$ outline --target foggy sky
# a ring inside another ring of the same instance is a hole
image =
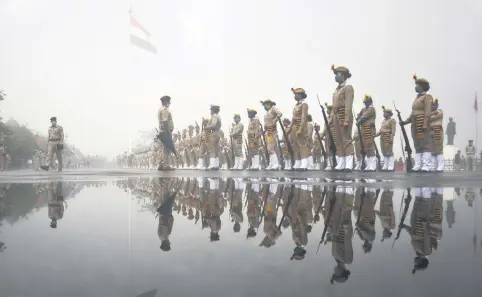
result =
[[[70,141],[85,153],[112,156],[127,149],[129,130],[132,134],[157,127],[157,112],[162,94],[173,98],[171,107],[176,128],[183,128],[209,114],[209,104],[220,104],[224,131],[232,121],[232,113],[241,113],[243,122],[247,123],[246,107],[256,108],[263,115],[259,101],[268,98],[276,101],[283,114],[290,117],[294,101],[290,87],[303,87],[308,95],[309,110],[316,122],[322,122],[320,109],[317,105],[316,94],[329,103],[336,85],[330,64],[347,66],[353,75],[350,81],[355,90],[356,112],[362,107],[363,94],[372,94],[378,112],[377,127],[382,120],[381,105],[391,107],[393,99],[406,118],[415,95],[412,73],[431,81],[431,94],[439,100],[447,121],[452,115],[457,123],[456,145],[463,148],[469,139],[475,139],[473,100],[477,90],[481,99],[482,1],[472,0],[449,1],[431,0],[373,0],[369,1],[263,0],[228,1],[224,0],[131,1],[0,0],[0,87],[9,95],[1,105],[3,118],[13,117],[35,130],[46,134],[50,116],[57,116]],[[128,11],[131,4],[135,16],[157,40],[158,54],[154,55],[129,45],[129,22]],[[395,147],[400,155],[399,138],[397,134]]]

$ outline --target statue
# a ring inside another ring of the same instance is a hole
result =
[[[448,122],[446,130],[447,140],[447,145],[454,145],[454,137],[456,134],[456,123],[454,122],[452,117],[449,118],[449,124]]]

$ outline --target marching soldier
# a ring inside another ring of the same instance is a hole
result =
[[[247,111],[250,121],[248,125],[247,135],[248,139],[248,145],[249,153],[251,157],[251,162],[252,166],[248,170],[260,170],[260,159],[259,152],[261,145],[260,136],[261,138],[261,126],[260,122],[258,118],[256,118],[257,111],[253,109],[248,108]]]
[[[231,136],[233,142],[234,156],[235,156],[234,165],[232,168],[234,170],[242,170],[243,168],[243,135],[244,127],[242,123],[240,122],[241,118],[239,114],[235,114],[234,117],[234,122],[236,122],[232,125]]]
[[[291,156],[289,152],[288,145],[286,142],[292,143],[291,135],[289,131],[291,130],[291,122],[289,119],[285,118],[284,120],[283,118],[283,125],[286,133],[286,137],[283,137],[283,140],[281,141],[283,145],[282,150],[284,161],[284,170],[291,170]]]
[[[362,134],[361,137],[361,141],[363,141],[366,156],[365,159],[365,171],[370,172],[375,172],[377,168],[377,162],[375,154],[375,142],[374,144],[375,126],[376,112],[373,106],[373,98],[369,95],[365,95],[363,101],[365,106],[360,112],[357,117],[357,124],[360,126]]]
[[[307,135],[308,131],[308,104],[302,101],[308,97],[304,89],[300,88],[294,89],[292,87],[292,92],[294,93],[296,102],[297,102],[293,109],[291,131],[292,146],[295,160],[294,164],[293,169],[297,171],[306,171],[308,166],[308,159],[311,153],[308,144],[308,139]]]
[[[172,99],[168,96],[164,96],[160,99],[163,106],[159,109],[158,114],[159,129],[160,133],[164,133],[168,137],[172,137],[172,133],[174,129],[174,126],[171,112],[169,111],[169,107]],[[163,171],[173,170],[175,169],[168,164],[169,159],[170,149],[164,142],[161,142],[161,159],[159,163],[158,170]],[[171,141],[170,140],[165,141]]]
[[[392,118],[393,113],[391,109],[388,109],[382,106],[384,119],[380,128],[378,132],[375,137],[380,136],[380,145],[381,149],[384,159],[382,171],[394,171],[394,162],[395,160],[393,152],[393,146],[396,129],[396,120]]]
[[[307,163],[308,163],[308,169],[313,170],[315,169],[313,157],[313,152],[314,146],[313,135],[314,129],[312,116],[309,113],[307,116],[307,134],[308,146],[310,153]]]
[[[198,169],[202,170],[207,168],[208,167],[207,156],[209,153],[209,148],[211,137],[211,131],[207,131],[206,129],[202,129],[204,130],[201,132],[199,144],[200,145],[199,150]],[[202,127],[206,127],[210,119],[204,118],[202,120]]]
[[[391,189],[384,189],[381,195],[379,211],[375,211],[380,220],[383,231],[382,240],[392,237],[392,231],[395,227],[396,222],[395,221],[395,215],[393,207],[393,199],[394,191]]]
[[[220,145],[219,147],[220,135],[221,119],[218,114],[220,111],[220,106],[215,105],[211,105],[210,109],[211,117],[205,129],[210,132],[211,132],[210,137],[209,149],[210,155],[210,161],[208,169],[211,170],[219,170],[220,162]]]
[[[425,78],[419,78],[415,75],[413,75],[416,84],[415,89],[417,95],[412,105],[412,112],[408,119],[402,123],[404,125],[411,124],[412,137],[416,153],[414,159],[415,163],[411,171],[416,171],[429,172],[431,168],[432,146],[432,139],[430,135],[429,122],[432,110],[432,105],[433,99],[431,95],[427,93],[430,89],[430,84]]]
[[[197,158],[196,154],[195,149],[198,144],[198,140],[194,135],[194,126],[190,125],[188,127],[188,133],[189,137],[188,138],[189,150],[189,155],[188,155],[190,162],[190,169],[195,169],[197,165]]]
[[[282,118],[282,113],[275,107],[276,103],[269,99],[265,100],[266,101],[261,101],[266,111],[264,118],[264,123],[265,129],[267,146],[270,160],[269,161],[269,165],[265,170],[278,170],[280,166],[278,156],[279,150],[277,142],[278,135],[277,134],[277,124],[278,120]]]
[[[467,165],[467,171],[471,171],[470,172],[474,171],[474,162],[476,153],[476,149],[474,145],[473,144],[473,140],[469,140],[469,144],[470,145],[466,146]]]
[[[320,170],[321,168],[322,158],[322,154],[321,145],[319,140],[316,135],[315,136],[314,134],[312,155],[313,163],[312,169],[315,170]],[[317,123],[315,123],[313,127],[316,132],[319,133],[321,126]],[[320,134],[320,138],[321,140],[321,136]]]
[[[431,164],[431,172],[443,172],[444,168],[443,143],[443,111],[437,107],[439,107],[438,99],[436,97],[432,104],[432,112],[429,120],[429,124],[431,129],[431,133],[433,144],[433,148]]]
[[[346,83],[347,79],[351,78],[351,74],[348,68],[340,66],[335,68],[332,64],[332,70],[335,75],[335,80],[338,84],[338,85],[333,95],[333,110],[332,112],[335,116],[334,121],[335,135],[336,133],[337,165],[335,170],[340,170],[351,171],[353,167],[353,158],[354,148],[352,142],[352,134],[353,118],[352,111],[354,95],[354,90],[352,86]]]
[[[51,126],[48,131],[48,150],[47,155],[46,162],[41,168],[46,171],[53,167],[54,162],[53,157],[54,153],[56,155],[58,162],[58,171],[62,171],[63,163],[62,154],[64,139],[64,134],[62,126],[57,125],[57,117],[50,117]]]
[[[336,135],[334,126],[335,120],[336,115],[332,112],[333,110],[333,105],[328,105],[330,104],[325,103],[326,109],[327,107],[328,123],[335,143],[336,145]],[[328,133],[329,133],[327,127],[325,126],[323,131],[321,137],[325,142],[325,147],[329,156],[332,155],[331,146],[331,139]],[[325,170],[327,171],[331,171],[333,169],[332,158],[327,156],[327,160],[325,160],[326,164]]]

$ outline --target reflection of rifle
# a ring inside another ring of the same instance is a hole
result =
[[[295,162],[294,158],[294,154],[293,149],[289,140],[288,136],[280,119],[278,119],[278,123],[280,124],[281,129],[284,136],[285,141],[285,145],[287,145],[288,151],[290,155],[291,160],[291,164],[293,167]]]
[[[400,127],[401,127],[402,134],[405,142],[405,147],[404,149],[407,153],[406,162],[406,171],[408,172],[412,170],[412,159],[411,154],[412,156],[412,150],[410,146],[409,140],[404,126],[400,111],[396,108],[395,104],[392,100],[394,107],[397,113]]]
[[[325,124],[326,130],[328,132],[330,143],[330,147],[332,154],[332,166],[334,169],[337,165],[336,158],[336,144],[335,144],[333,135],[330,127],[329,124],[327,116],[325,112],[325,110],[320,101],[318,95],[317,96],[318,102],[320,107],[322,110],[322,112]]]
[[[319,213],[321,209],[324,202],[325,197],[327,192],[327,187],[324,187],[324,190],[323,190],[321,199],[314,216],[313,224],[309,227],[313,228],[312,227],[319,219]]]
[[[325,225],[322,234],[321,239],[318,246],[317,253],[315,254],[318,254],[320,246],[324,241],[329,224],[333,211],[334,206],[336,199],[335,195],[336,189],[336,185],[334,186],[332,186],[331,193],[330,202],[330,206],[329,208],[327,217],[325,221]]]
[[[269,159],[269,151],[268,153],[266,138],[264,130],[262,125],[260,124],[261,131],[262,133],[264,148],[265,152],[265,156],[267,165],[269,165],[270,164]]]
[[[294,182],[291,186],[289,195],[287,203],[284,208],[283,214],[282,217],[278,226],[278,230],[282,229],[281,228],[282,223],[287,214],[288,209],[293,199],[294,195],[294,191],[295,187]]]
[[[361,170],[363,170],[365,169],[365,165],[366,151],[364,145],[364,139],[361,127],[361,124],[356,119],[356,123],[358,134],[359,139],[360,141],[360,145],[362,157],[361,163],[362,162],[361,166]]]
[[[410,191],[412,190],[409,188],[407,188],[407,198],[404,200],[402,196],[402,203],[405,202],[405,205],[402,216],[400,220],[399,228],[397,232],[397,234],[392,245],[392,250],[394,246],[396,241],[400,236],[401,231],[404,225],[404,221],[408,212],[409,206],[410,208],[410,203],[412,199]]]

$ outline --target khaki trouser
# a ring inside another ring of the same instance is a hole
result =
[[[161,142],[161,147],[159,151],[160,156],[160,160],[159,165],[160,166],[164,167],[169,165],[169,160],[170,152],[168,148],[162,143]]]
[[[431,127],[431,133],[433,144],[432,150],[433,155],[438,155],[443,154],[443,127],[441,126],[433,126],[435,127]]]
[[[240,139],[233,139],[233,143],[234,153],[235,157],[243,157],[243,147],[242,138],[238,138]]]
[[[339,120],[338,116],[334,120],[335,124],[334,125],[336,138],[335,143],[336,141],[336,151],[337,149],[336,156],[343,157],[355,154],[354,153],[354,147],[352,141],[352,134],[353,122],[351,121],[348,122],[348,126],[344,126],[344,118]]]
[[[210,158],[219,158],[220,156],[220,148],[219,144],[220,136],[219,131],[215,131],[217,132],[212,132],[210,142]]]
[[[267,133],[266,139],[268,152],[271,156],[271,154],[275,154],[278,155],[279,150],[277,140],[277,133],[275,132],[270,132],[272,133]]]
[[[381,151],[383,156],[387,157],[391,157],[394,155],[393,152],[393,140],[391,143],[391,132],[382,132],[380,136],[380,145]]]
[[[58,144],[60,144],[60,141],[49,141],[48,144],[48,149],[45,166],[47,166],[50,168],[54,167],[53,166],[53,158],[54,154],[56,155],[58,162],[59,166],[58,167],[59,170],[63,168],[62,151],[58,149]]]
[[[296,129],[297,128],[293,127],[290,138],[293,139],[292,143],[293,153],[295,161],[300,161],[301,159],[305,159],[309,157],[311,152],[308,146],[308,142],[306,134],[303,130],[299,135],[296,135]]]
[[[375,155],[375,147],[374,138],[375,132],[374,125],[361,125],[361,130],[363,134],[363,141],[365,152],[367,157],[374,157]]]
[[[430,134],[430,128],[423,129],[423,125],[424,115],[420,115],[418,116],[414,116],[412,120],[411,129],[412,136],[415,149],[416,153],[432,152],[432,138]]]
[[[467,159],[466,157],[467,163],[467,171],[474,171],[474,164],[475,156],[471,155],[467,155]]]

